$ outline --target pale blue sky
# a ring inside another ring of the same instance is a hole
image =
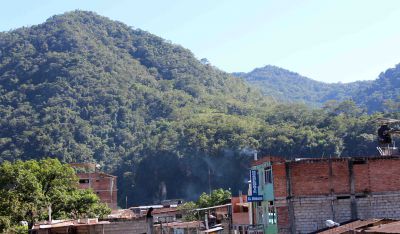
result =
[[[7,0],[1,1],[0,18],[0,31],[6,31],[17,28],[41,23],[51,16],[75,9],[90,10],[113,19],[121,21],[131,26],[145,30],[181,45],[193,51],[197,58],[206,57],[214,65],[227,72],[240,71],[247,72],[255,68],[270,64],[288,69],[317,80],[328,82],[348,82],[358,80],[374,79],[383,71],[400,62],[400,0],[317,0],[313,1],[301,0],[246,0],[163,0],[130,0],[121,1],[95,0],[37,0],[33,1]]]

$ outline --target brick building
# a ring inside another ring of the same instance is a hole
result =
[[[89,163],[74,163],[70,165],[76,170],[79,180],[79,189],[91,189],[99,196],[100,200],[108,205],[112,210],[117,209],[117,178],[118,177],[101,172],[97,169],[95,164]]]
[[[231,198],[232,210],[232,222],[233,230],[234,230],[238,233],[244,233],[244,230],[250,225],[249,208],[249,204],[251,204],[247,202],[247,196],[245,195],[240,195],[237,197],[233,197]]]
[[[252,169],[259,170],[260,181],[264,180],[264,184],[259,185],[260,194],[264,194],[263,201],[253,203],[254,224],[263,221],[262,217],[267,217],[272,214],[277,216],[277,232],[282,233],[309,233],[326,227],[324,222],[329,219],[339,223],[359,219],[383,218],[400,219],[400,157],[383,157],[374,157],[322,159],[305,159],[286,161],[279,158],[266,157],[252,163]],[[264,224],[268,224],[264,218]]]
[[[261,225],[262,229],[264,233],[277,233],[277,222],[276,209],[274,203],[273,175],[272,165],[279,163],[283,163],[286,161],[284,159],[276,157],[264,157],[251,163],[251,171],[257,173],[253,174],[258,178],[251,177],[252,181],[249,187],[248,196],[247,200],[250,202],[249,211],[252,215],[250,217],[250,225]],[[262,199],[253,199],[258,197]],[[258,181],[254,183],[254,179]]]

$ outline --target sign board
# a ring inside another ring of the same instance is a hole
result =
[[[254,202],[263,201],[263,197],[262,195],[259,195],[255,196],[248,196],[247,198],[247,202]]]
[[[252,196],[257,196],[258,194],[259,179],[258,174],[258,170],[250,170],[250,171],[251,186]]]

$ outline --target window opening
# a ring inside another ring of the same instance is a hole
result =
[[[266,168],[265,166],[264,173],[264,178],[265,184],[272,183],[272,170],[271,166],[267,166]]]

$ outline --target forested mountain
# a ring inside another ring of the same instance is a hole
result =
[[[358,90],[353,97],[353,100],[358,103],[373,111],[380,111],[384,110],[389,111],[400,111],[400,63],[394,67],[396,68],[391,68],[381,73],[377,79],[373,81],[370,85],[363,89]]]
[[[355,90],[360,86],[365,86],[365,82],[361,82],[349,84],[330,84],[313,80],[290,71],[274,66],[268,65],[261,68],[257,68],[248,73],[234,73],[233,75],[243,78],[247,82],[260,88],[263,94],[267,96],[276,98],[278,101],[282,101],[296,103],[304,103],[310,105],[319,107],[328,100],[333,100],[342,101],[350,98]]]
[[[119,197],[123,202],[128,195],[128,204],[148,203],[167,198],[194,198],[210,188],[231,188],[234,193],[246,186],[249,157],[247,153],[256,150],[262,155],[268,154],[287,157],[321,157],[375,154],[373,118],[383,114],[368,115],[351,102],[335,103],[331,102],[322,109],[310,109],[303,105],[293,104],[280,104],[263,96],[240,80],[210,65],[203,64],[188,50],[142,30],[133,28],[91,12],[75,11],[52,17],[40,25],[0,33],[0,161],[49,157],[59,158],[62,162],[96,162],[102,165],[103,170],[118,175]],[[392,117],[398,117],[398,113],[391,113]]]
[[[248,73],[233,73],[234,76],[240,77],[250,84],[260,88],[264,95],[275,98],[280,101],[295,103],[304,103],[316,107],[320,107],[329,100],[334,100],[338,101],[351,100],[355,101],[357,105],[368,110],[369,112],[382,111],[387,107],[387,101],[400,102],[400,65],[381,74],[378,79],[371,81],[360,81],[349,83],[327,83],[316,81],[293,72],[274,66],[268,65],[262,68],[257,68]]]

